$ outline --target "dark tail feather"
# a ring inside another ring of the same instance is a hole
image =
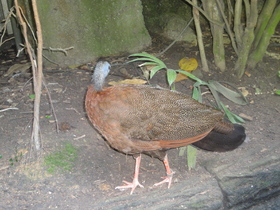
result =
[[[193,143],[193,145],[199,148],[210,151],[222,152],[234,150],[235,149],[243,143],[246,137],[245,130],[243,126],[238,124],[234,124],[234,129],[231,133],[227,134],[223,134],[219,132],[214,130],[209,133],[206,137],[201,140],[197,142]]]

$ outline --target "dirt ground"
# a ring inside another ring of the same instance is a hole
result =
[[[280,133],[279,127],[280,117],[280,96],[275,95],[274,91],[280,88],[280,79],[277,75],[280,68],[280,61],[270,56],[266,55],[257,68],[249,71],[250,76],[244,75],[240,81],[234,77],[232,68],[236,59],[229,45],[227,49],[227,71],[223,73],[219,72],[213,64],[213,57],[210,44],[206,47],[210,73],[202,72],[200,64],[196,74],[203,80],[229,81],[239,87],[244,87],[248,92],[248,105],[243,106],[235,104],[223,98],[223,102],[229,106],[230,110],[238,115],[242,113],[252,118],[245,123],[247,138],[246,142],[234,151],[226,153],[212,153],[199,150],[197,159],[197,168],[191,171],[187,171],[186,156],[178,156],[178,149],[169,150],[169,157],[172,169],[176,171],[173,184],[169,190],[165,185],[156,188],[150,187],[166,174],[163,165],[159,160],[144,156],[141,167],[140,181],[146,188],[136,188],[134,195],[130,196],[128,191],[114,190],[124,180],[132,180],[134,165],[134,161],[132,157],[121,154],[111,149],[88,121],[84,106],[84,99],[87,87],[90,83],[92,72],[88,66],[71,69],[45,69],[44,73],[47,86],[50,93],[57,118],[61,126],[59,134],[57,132],[46,89],[43,89],[40,116],[40,132],[43,150],[35,162],[34,153],[30,146],[32,123],[33,99],[29,97],[32,93],[32,84],[30,80],[30,73],[24,73],[8,77],[2,77],[13,64],[26,62],[24,57],[14,58],[14,51],[7,50],[1,52],[0,83],[0,110],[12,107],[19,108],[0,112],[0,209],[132,209],[167,209],[167,203],[182,199],[179,195],[175,198],[175,194],[184,188],[189,200],[196,196],[205,194],[213,201],[216,195],[223,200],[223,193],[214,187],[218,178],[203,164],[209,160],[218,157],[225,161],[219,164],[233,164],[236,171],[257,159],[279,157],[279,149],[274,146],[279,145]],[[44,162],[46,156],[62,150],[66,144],[71,144],[78,152],[71,170],[58,170],[51,174],[46,171],[47,167]],[[185,56],[195,58],[199,61],[198,48],[190,46],[185,43],[177,43],[160,58],[171,68],[178,69],[178,61]],[[136,64],[113,67],[107,81],[117,81],[132,77],[143,77],[141,71]],[[146,50],[150,53],[157,53],[164,49],[171,41],[155,39],[153,46]],[[190,95],[193,82],[189,80],[185,80],[176,84],[177,90]],[[165,74],[161,71],[151,82],[160,86],[166,87]],[[274,195],[274,201],[266,198],[266,206],[276,209],[278,204],[275,196],[279,194],[279,183],[278,190]],[[105,60],[121,63],[127,60],[127,54],[117,57],[109,57]],[[279,45],[270,44],[267,52],[280,53]],[[177,204],[176,209],[199,209],[199,206],[188,207]],[[220,206],[213,206],[209,209],[219,209],[226,208],[225,203]],[[250,158],[242,158],[247,151],[252,151]],[[196,192],[199,187],[203,187],[204,191]],[[262,165],[262,170],[266,171],[266,166]],[[253,204],[247,208],[255,208]]]

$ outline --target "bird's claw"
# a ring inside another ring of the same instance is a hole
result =
[[[119,186],[118,186],[114,189],[124,190],[131,188],[131,190],[130,194],[133,194],[134,191],[137,186],[142,187],[140,188],[144,188],[144,186],[140,184],[138,180],[133,180],[133,182],[122,181],[127,185]]]
[[[161,177],[165,180],[163,180],[160,182],[154,184],[154,186],[158,186],[164,183],[168,183],[168,190],[170,188],[172,181],[173,174],[176,172],[171,171],[171,172],[169,175],[168,173],[166,177]]]

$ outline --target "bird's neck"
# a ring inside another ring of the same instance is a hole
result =
[[[95,72],[94,73],[92,79],[92,80],[94,84],[94,89],[97,91],[102,91],[104,85],[105,79],[107,75],[104,74],[104,72],[97,71]]]

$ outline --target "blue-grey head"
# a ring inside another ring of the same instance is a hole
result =
[[[96,65],[92,78],[92,82],[94,83],[94,87],[96,91],[102,91],[103,86],[105,81],[105,79],[108,75],[109,74],[111,65],[106,61],[99,61]]]

